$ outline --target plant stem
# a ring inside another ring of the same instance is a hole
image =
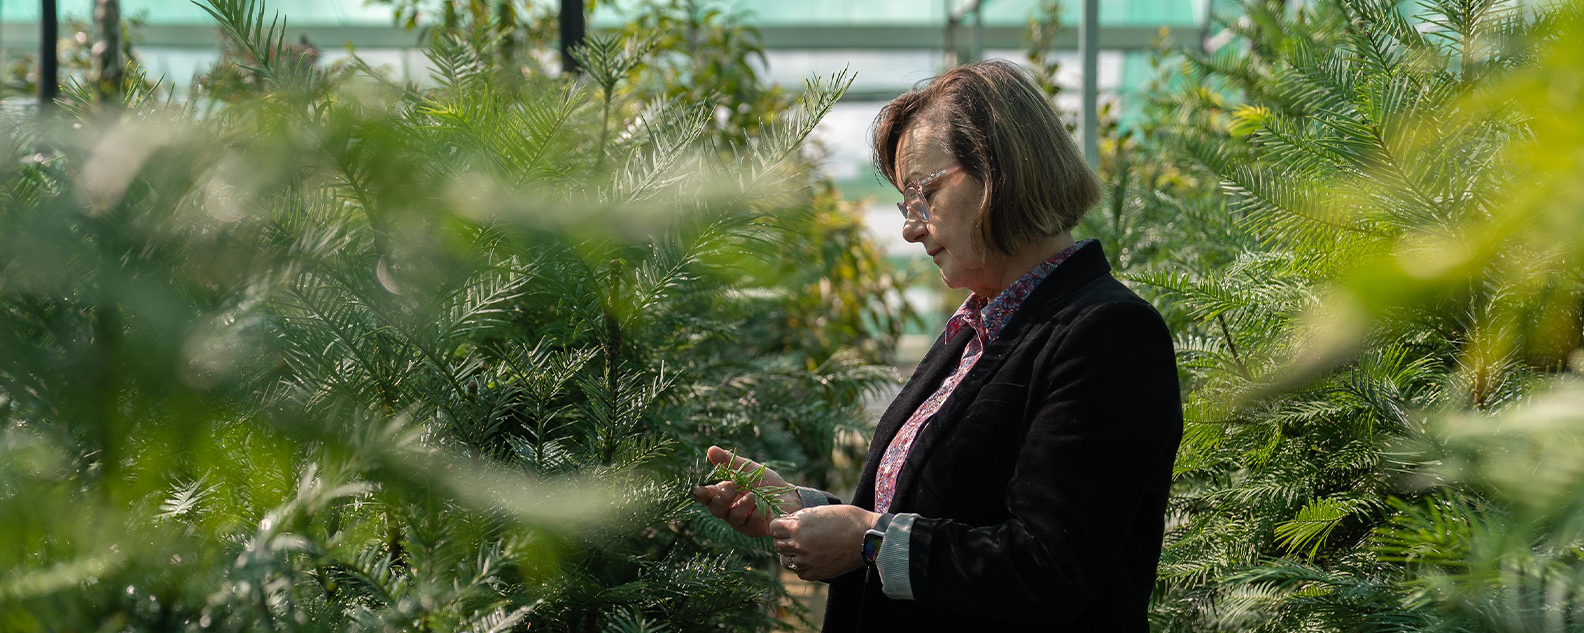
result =
[[[622,334],[619,320],[614,313],[614,305],[621,292],[622,274],[621,259],[612,259],[609,270],[611,285],[610,294],[604,304],[602,317],[605,328],[605,336],[602,344],[605,361],[604,373],[609,397],[609,425],[602,451],[602,463],[609,464],[614,455],[620,423],[618,417],[620,413],[619,404],[621,400],[619,378],[617,374],[617,361],[622,347]]]
[[[597,171],[602,171],[605,165],[606,159],[606,148],[608,136],[609,120],[609,113],[611,103],[613,86],[605,85],[602,88],[602,105],[601,126],[599,142],[598,159]]]
[[[1129,182],[1130,171],[1123,143],[1123,138],[1119,136],[1117,140],[1116,152],[1114,157],[1118,177],[1112,192],[1111,208],[1113,237],[1117,239],[1121,239],[1121,226],[1126,192]]]
[[[1218,314],[1217,321],[1226,343],[1241,375],[1246,379],[1253,379],[1246,366],[1241,359],[1224,319],[1224,315]]]

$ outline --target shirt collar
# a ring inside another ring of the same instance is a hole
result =
[[[1036,265],[990,300],[977,293],[972,293],[949,319],[946,330],[946,339],[950,340],[965,326],[972,327],[986,344],[995,339],[1035,287],[1063,262],[1080,249],[1095,240],[1083,239]]]

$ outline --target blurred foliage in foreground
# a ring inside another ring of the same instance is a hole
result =
[[[802,318],[831,304],[831,271],[874,252],[859,232],[833,252],[827,238],[807,232],[844,210],[810,175],[802,142],[847,85],[844,75],[813,82],[725,144],[701,142],[716,121],[712,94],[665,97],[633,88],[629,75],[658,53],[654,40],[593,38],[580,53],[587,75],[574,82],[502,62],[501,41],[482,29],[437,29],[430,40],[435,88],[397,84],[354,60],[361,73],[324,71],[280,39],[263,7],[247,0],[214,0],[206,5],[233,42],[224,81],[201,82],[193,99],[174,106],[136,90],[122,104],[64,101],[71,120],[43,128],[12,120],[0,142],[0,630],[403,630],[446,631],[763,630],[773,625],[782,593],[767,544],[739,537],[689,501],[703,448],[717,443],[771,458],[787,473],[825,472],[838,431],[857,426],[860,395],[896,377],[869,362],[885,355],[888,319],[909,318],[883,287],[861,286],[834,317],[859,324],[810,339]]]
[[[1584,337],[1584,150],[1584,7],[1575,1],[1537,9],[1496,2],[1337,0],[1293,5],[1250,1],[1219,20],[1225,43],[1212,52],[1167,58],[1166,72],[1151,86],[1142,132],[1109,152],[1113,212],[1099,228],[1123,239],[1122,269],[1173,317],[1187,320],[1177,347],[1192,387],[1154,619],[1163,631],[1575,631],[1584,629]]]

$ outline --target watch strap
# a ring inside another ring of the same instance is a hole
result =
[[[885,513],[880,516],[872,527],[863,536],[861,556],[866,564],[873,565],[876,560],[886,532],[895,515],[891,513]]]
[[[894,513],[885,513],[880,515],[871,529],[873,531],[877,531],[883,534],[888,528],[895,515]]]

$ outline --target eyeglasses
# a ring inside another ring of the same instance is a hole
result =
[[[949,173],[959,169],[959,166],[954,165],[923,177],[904,187],[903,192],[903,200],[897,203],[899,210],[905,218],[912,217],[912,213],[916,213],[921,221],[930,221],[930,210],[928,204],[923,195],[923,188]]]

